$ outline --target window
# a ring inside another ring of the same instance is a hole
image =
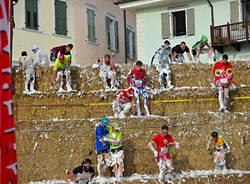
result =
[[[179,12],[174,12],[172,13],[173,21],[173,35],[176,36],[181,36],[186,35],[186,20],[185,11],[177,11]]]
[[[67,35],[67,15],[66,11],[67,13],[66,7],[67,9],[66,3],[65,1],[55,0],[55,33],[61,35]]]
[[[90,42],[96,43],[96,16],[96,9],[93,7],[88,5],[86,8],[87,25],[87,40]]]
[[[162,39],[166,39],[170,37],[176,37],[186,35],[191,36],[195,34],[195,24],[194,9],[192,8],[190,9],[189,9],[177,11],[163,13],[161,14],[162,32]]]
[[[126,47],[127,57],[130,59],[134,60],[135,58],[135,32],[133,32],[133,28],[131,26],[127,26],[126,31],[126,41],[127,49]]]
[[[119,43],[118,26],[118,22],[116,21],[115,20],[113,16],[109,15],[105,17],[106,21],[105,19],[106,25],[106,31],[107,39],[108,49],[113,50],[111,51],[119,52]]]
[[[243,17],[243,21],[250,21],[250,0],[243,0],[241,1],[242,3],[242,9]]]
[[[25,0],[25,27],[31,29],[38,30],[38,0]]]

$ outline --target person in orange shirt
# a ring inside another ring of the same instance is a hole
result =
[[[233,80],[233,71],[231,63],[228,62],[228,57],[225,53],[225,55],[223,55],[222,60],[216,63],[213,69],[213,82],[216,87],[217,87],[219,95],[218,96],[219,104],[220,106],[219,111],[224,112],[228,112],[227,108],[227,104],[229,96],[229,86],[232,82],[233,87],[235,87],[235,83]]]
[[[230,152],[230,148],[226,142],[222,137],[218,136],[218,134],[215,130],[213,133],[212,131],[211,137],[207,145],[207,150],[210,150],[210,146],[213,141],[215,144],[216,150],[214,154],[214,157],[215,169],[226,169],[225,163],[226,165],[225,157],[226,153],[228,153]]]

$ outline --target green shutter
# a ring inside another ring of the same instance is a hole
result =
[[[162,13],[161,15],[162,31],[162,39],[166,39],[170,37],[170,25],[169,18],[170,14],[168,13]]]
[[[231,23],[234,23],[239,22],[239,14],[238,1],[231,1],[230,4],[230,15]]]
[[[91,23],[92,33],[92,38],[93,42],[96,42],[96,31],[95,18],[96,14],[95,16],[95,11],[92,10],[91,20],[92,24]]]
[[[128,58],[129,56],[129,32],[130,32],[128,28],[126,28],[126,45],[127,49],[126,47],[126,54]]]
[[[67,35],[67,23],[66,6],[66,2],[57,0],[55,0],[55,33],[58,34],[63,35]]]
[[[135,52],[136,52],[135,48],[136,50],[135,45],[135,32],[132,32],[132,47],[133,45],[132,51],[133,51],[132,55],[132,59],[135,60]]]
[[[88,41],[92,41],[91,38],[91,10],[89,9],[87,9],[87,27],[88,31],[87,35]]]
[[[114,25],[115,27],[115,48],[116,52],[119,52],[119,32],[118,25],[118,21],[115,21]]]
[[[38,11],[37,0],[25,0],[25,22],[26,28],[32,29],[36,29],[37,31],[38,27]]]
[[[109,50],[111,46],[110,41],[111,41],[110,38],[110,31],[109,26],[110,22],[110,18],[106,16],[105,18],[106,30],[106,35],[108,47]]]
[[[188,21],[187,28],[187,35],[188,35],[190,36],[195,34],[195,21],[194,12],[194,8],[190,9],[188,9],[187,12],[187,23]]]

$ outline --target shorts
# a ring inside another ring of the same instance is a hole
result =
[[[96,151],[97,155],[99,154],[108,153],[109,153],[110,150],[108,149],[104,150],[100,150]]]
[[[124,155],[123,149],[122,148],[118,148],[118,149],[111,150],[111,166],[115,166],[113,165],[118,164],[123,163]]]

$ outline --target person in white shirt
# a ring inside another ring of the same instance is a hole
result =
[[[43,51],[38,48],[38,46],[34,45],[32,47],[32,51],[35,55],[36,53],[36,58],[35,65],[38,66],[47,66],[48,68],[49,64],[49,58],[47,54]]]

